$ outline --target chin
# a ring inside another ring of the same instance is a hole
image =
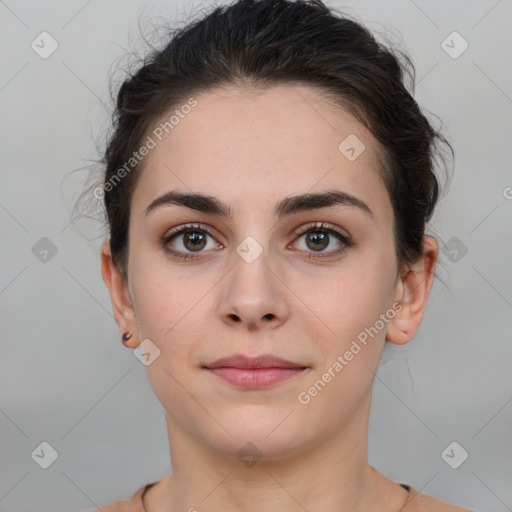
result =
[[[258,462],[283,460],[299,453],[304,449],[303,443],[298,444],[290,439],[276,439],[270,440],[263,437],[256,439],[250,435],[246,436],[240,436],[218,444],[214,443],[210,445],[213,450],[226,456],[231,457],[236,457],[240,462],[250,468]]]
[[[231,422],[226,416],[216,416],[217,420],[230,433],[228,434],[221,428],[217,428],[214,437],[212,437],[212,429],[208,428],[200,433],[204,443],[217,452],[227,456],[235,456],[241,460],[278,460],[286,458],[306,449],[309,445],[314,444],[312,440],[305,439],[303,426],[296,424],[297,418],[293,418],[293,414],[286,418],[287,414],[279,413],[265,415],[261,413],[257,415],[238,411]]]

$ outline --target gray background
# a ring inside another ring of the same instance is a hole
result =
[[[1,75],[0,79],[1,159],[0,213],[2,258],[0,275],[1,352],[0,365],[0,511],[88,510],[116,499],[127,498],[141,486],[171,471],[163,410],[151,391],[143,365],[121,344],[106,287],[101,279],[99,254],[102,232],[95,221],[72,220],[73,208],[108,129],[110,103],[109,72],[120,82],[134,50],[142,54],[147,50],[138,30],[139,16],[145,37],[159,44],[153,29],[167,18],[176,24],[204,2],[93,0],[68,1],[0,0]],[[512,249],[512,113],[512,1],[354,0],[328,3],[362,19],[370,29],[386,32],[407,49],[417,67],[417,100],[423,108],[440,116],[456,152],[454,179],[431,225],[441,244],[446,244],[437,273],[447,286],[436,280],[420,331],[409,345],[387,349],[375,381],[369,445],[370,463],[394,480],[408,483],[427,493],[479,511],[499,512],[512,510],[512,348],[510,332],[512,313],[512,274],[510,268]],[[447,466],[440,453],[455,440],[470,454],[458,470]],[[58,451],[58,459],[44,471],[30,455],[45,440]],[[60,44],[51,56],[43,60],[30,45],[45,30]],[[455,30],[470,44],[457,59],[447,54],[440,44]],[[58,252],[41,253],[49,238]]]

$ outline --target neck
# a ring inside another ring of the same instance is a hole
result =
[[[407,496],[407,491],[389,480],[369,465],[367,459],[367,431],[369,408],[369,399],[347,425],[311,446],[294,454],[269,460],[264,457],[252,463],[240,461],[236,453],[222,453],[207,448],[167,415],[167,423],[172,459],[172,472],[147,493],[145,500],[147,512],[183,510],[215,512],[228,509],[243,512],[259,512],[268,505],[283,512],[320,509],[326,512],[388,511],[383,504],[389,502],[390,512],[398,511]]]

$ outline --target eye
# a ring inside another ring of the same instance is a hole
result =
[[[300,249],[308,251],[308,249],[314,251],[307,257],[312,258],[321,258],[339,254],[346,250],[349,247],[353,245],[352,241],[335,228],[332,228],[323,223],[314,223],[309,225],[304,229],[294,233],[298,235],[297,241],[305,236],[304,243],[305,248]],[[330,251],[324,251],[328,246],[337,245],[333,242],[337,242],[338,247]],[[317,257],[314,253],[320,253]]]
[[[208,227],[197,224],[190,224],[176,228],[162,237],[161,243],[165,251],[175,258],[185,260],[191,260],[199,258],[204,249],[219,249],[224,246],[214,240],[214,236]],[[340,254],[353,244],[349,238],[333,227],[329,227],[323,223],[313,223],[300,230],[294,232],[298,237],[295,242],[304,237],[305,248],[299,249],[309,253],[308,258],[313,259],[319,259]],[[338,246],[328,252],[323,250],[333,245]],[[208,248],[208,237],[213,240]]]
[[[170,253],[174,257],[185,259],[194,259],[201,256],[193,253],[201,253],[203,249],[222,248],[222,245],[216,242],[210,244],[208,248],[208,237],[213,239],[213,235],[210,233],[209,229],[200,225],[185,225],[164,235],[162,239],[162,244],[166,252]],[[172,243],[176,238],[176,243]]]

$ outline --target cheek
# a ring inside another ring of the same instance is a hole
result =
[[[134,258],[133,283],[136,306],[135,313],[141,339],[149,339],[160,349],[160,356],[152,365],[147,367],[148,375],[155,377],[161,373],[159,367],[163,366],[177,376],[187,373],[186,361],[193,361],[198,343],[202,340],[207,340],[211,333],[204,320],[213,318],[211,299],[207,291],[212,289],[216,280],[212,277],[201,277],[186,273],[182,267],[170,265],[159,256],[151,258],[138,253]],[[165,374],[161,375],[165,379]]]
[[[173,273],[169,271],[173,268],[163,255],[143,248],[139,251],[134,251],[131,256],[132,268],[130,269],[132,286],[135,297],[136,308],[136,316],[139,327],[144,328],[143,336],[151,338],[152,335],[156,340],[164,341],[167,336],[171,336],[175,326],[179,326],[180,319],[184,317],[198,299],[199,291],[196,287],[191,286],[183,276],[183,271],[175,266]]]
[[[165,358],[171,360],[186,348],[192,349],[193,345],[192,341],[200,334],[195,327],[199,328],[200,318],[207,316],[200,301],[201,297],[196,294],[186,291],[186,286],[181,287],[176,283],[172,283],[172,290],[161,281],[153,285],[148,281],[139,287],[137,294],[139,306],[136,312],[138,325],[141,330],[141,335],[152,340],[159,348]]]
[[[324,326],[314,329],[313,338],[316,352],[319,356],[316,367],[301,392],[300,404],[308,403],[307,410],[312,413],[317,412],[320,417],[327,415],[338,424],[350,417],[360,405],[372,386],[373,374],[376,370],[384,342],[387,324],[381,320],[381,314],[385,313],[387,306],[389,280],[377,265],[369,265],[362,269],[352,268],[336,278],[325,279],[322,291],[310,296],[311,303],[317,316],[322,319]]]
[[[357,265],[349,265],[341,271],[323,276],[320,281],[316,280],[315,286],[310,288],[307,296],[312,307],[326,318],[329,322],[329,327],[337,333],[347,333],[359,328],[364,328],[369,322],[373,324],[386,307],[393,288],[393,283],[385,263],[377,258],[371,258]]]
[[[317,352],[320,356],[318,368],[319,373],[323,373],[337,361],[338,355],[343,357],[343,373],[347,378],[350,373],[350,379],[336,379],[340,382],[345,381],[344,386],[350,386],[355,382],[361,383],[361,379],[370,382],[372,377],[368,369],[374,369],[377,365],[385,339],[388,322],[382,320],[382,316],[389,307],[389,297],[393,290],[392,270],[389,261],[384,261],[381,256],[371,256],[367,258],[360,258],[358,264],[348,265],[341,271],[336,274],[325,275],[312,286],[312,280],[301,280],[303,291],[309,290],[307,302],[314,314],[311,318],[314,323],[314,331],[309,327]]]
[[[200,325],[199,318],[206,315],[197,293],[190,292],[190,288],[179,280],[164,279],[153,265],[154,272],[141,274],[133,281],[137,305],[135,313],[141,341],[148,338],[158,348],[159,354],[150,365],[146,366],[147,377],[155,394],[161,403],[173,410],[172,403],[167,403],[171,396],[175,398],[188,399],[180,384],[186,382],[189,377],[190,369],[187,364],[193,357],[197,340],[204,337],[195,328]]]

